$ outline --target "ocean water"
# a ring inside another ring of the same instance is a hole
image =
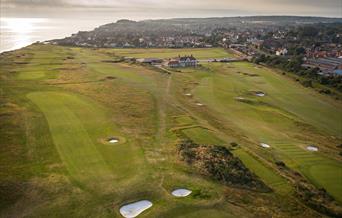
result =
[[[137,21],[147,19],[160,19],[188,17],[205,17],[230,16],[243,15],[238,11],[229,11],[225,10],[219,11],[209,11],[179,10],[157,10],[153,8],[148,9],[135,7],[127,9],[116,8],[102,9],[91,8],[83,9],[70,8],[66,9],[56,8],[52,7],[43,9],[39,8],[32,8],[24,10],[14,9],[12,11],[3,9],[0,4],[0,52],[17,49],[31,44],[37,41],[43,41],[60,38],[63,38],[79,31],[88,31],[105,24],[115,22],[120,19],[129,19]]]
[[[79,19],[47,18],[16,18],[2,17],[0,20],[0,52],[18,49],[25,46],[29,45],[37,41],[44,41],[52,39],[63,38],[79,31],[86,31],[91,30],[98,26],[111,22],[115,22],[115,20],[103,19]]]

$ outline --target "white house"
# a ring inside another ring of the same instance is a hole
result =
[[[196,67],[198,62],[196,58],[191,55],[189,56],[179,56],[178,58],[170,60],[168,63],[168,66],[173,68],[178,67]]]
[[[287,55],[288,51],[286,48],[282,48],[284,49],[279,49],[276,51],[276,55],[279,56],[283,56]]]

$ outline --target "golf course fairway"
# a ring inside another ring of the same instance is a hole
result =
[[[242,60],[226,63],[207,61],[216,58],[236,57],[230,50],[221,48],[155,49],[127,49],[66,47],[38,43],[21,49],[1,54],[0,65],[0,217],[119,217],[135,215],[139,217],[194,217],[198,218],[217,217],[321,217],[339,210],[342,202],[342,158],[341,153],[342,127],[342,102],[335,96],[324,95],[311,88],[306,88],[287,74]],[[123,57],[171,59],[179,55],[192,55],[200,61],[198,67],[171,68],[166,65],[151,65],[127,60]],[[187,192],[176,197],[171,193],[179,189]],[[182,150],[183,143],[191,144],[193,149]],[[131,208],[138,202],[145,203],[141,208]]]

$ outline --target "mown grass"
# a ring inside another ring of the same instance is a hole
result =
[[[185,134],[185,135],[191,139],[196,143],[198,144],[213,145],[223,145],[228,144],[216,136],[215,137],[215,133],[207,129],[200,127],[195,127],[193,128],[187,128],[181,131]]]
[[[274,190],[282,194],[290,194],[292,190],[292,188],[288,182],[283,178],[268,167],[261,163],[256,159],[242,149],[238,149],[233,151],[233,154],[240,158],[247,167],[253,172],[261,178],[262,178],[264,182],[268,185]]]
[[[147,50],[139,49],[97,49],[75,48],[46,45],[35,45],[8,54],[0,59],[0,95],[1,149],[0,167],[1,217],[120,217],[119,208],[126,203],[143,199],[151,200],[155,205],[138,217],[253,217],[253,213],[259,209],[251,202],[246,210],[245,205],[234,205],[226,201],[226,187],[196,173],[178,159],[176,142],[180,139],[171,130],[175,128],[194,127],[181,130],[185,135],[201,144],[220,144],[227,145],[235,139],[242,147],[234,152],[247,166],[277,192],[265,195],[254,194],[261,198],[276,196],[289,190],[286,181],[256,157],[268,154],[250,146],[256,145],[248,142],[265,141],[272,145],[271,154],[283,158],[292,167],[308,172],[304,162],[298,162],[301,152],[285,152],[286,146],[276,142],[288,142],[291,147],[302,149],[304,139],[295,136],[300,129],[305,128],[300,136],[315,143],[324,136],[316,137],[317,131],[292,121],[297,120],[313,125],[318,121],[311,117],[299,119],[300,110],[296,111],[296,105],[290,110],[283,99],[267,102],[271,97],[272,89],[266,90],[267,96],[262,100],[250,95],[249,90],[264,89],[258,86],[266,83],[273,84],[273,80],[265,81],[262,76],[253,78],[233,72],[224,65],[209,64],[195,69],[186,68],[169,76],[147,67],[125,63],[107,63],[112,54],[140,57],[172,57],[184,54],[192,54],[200,59],[226,57],[230,55],[222,49],[151,49]],[[331,181],[332,172],[328,176],[322,171],[336,171],[340,167],[334,164],[335,168],[311,168],[307,175],[318,186],[335,186]],[[295,206],[279,201],[267,214],[288,214],[283,208],[300,213],[312,214],[309,210],[292,201]],[[169,192],[178,187],[190,188],[195,193],[187,198],[177,199],[171,196]],[[253,104],[234,101],[236,94],[253,99]],[[109,144],[105,140],[112,136],[124,139],[123,143]],[[233,64],[234,69],[249,69],[249,65]],[[318,98],[332,107],[340,107],[336,104],[322,98]],[[336,163],[328,158],[319,155],[319,161],[328,160],[327,164]],[[237,191],[244,200],[249,193]],[[261,71],[265,76],[272,78],[271,72]],[[185,91],[194,93],[193,97],[184,96]],[[328,116],[327,108],[317,110],[323,112],[324,116]],[[333,125],[330,120],[318,128]],[[251,156],[243,147],[248,145],[248,151],[257,153]],[[293,89],[303,90],[295,84],[290,84]],[[203,107],[195,106],[196,101],[204,103]],[[335,130],[329,130],[334,135]]]
[[[140,152],[135,149],[128,143],[115,145],[108,145],[104,142],[111,136],[121,136],[110,116],[106,116],[106,112],[94,102],[89,102],[82,100],[76,96],[60,92],[33,92],[28,94],[28,98],[34,102],[42,111],[47,119],[55,146],[57,147],[59,154],[70,174],[74,179],[86,185],[90,184],[97,189],[111,186],[112,181],[124,178],[128,180],[133,175],[143,172],[143,167],[139,168],[137,166],[142,165],[142,157]],[[109,150],[116,158],[104,159],[108,156],[100,153],[104,150]],[[114,148],[108,149],[109,146]]]
[[[191,213],[201,206],[209,208],[213,215],[223,213],[215,209],[211,201],[219,198],[219,194],[210,194],[208,199],[191,198],[181,207],[182,202],[173,198],[170,194],[171,189],[164,190],[164,181],[168,181],[168,188],[187,185],[195,189],[209,189],[209,193],[217,193],[221,187],[199,176],[194,178],[188,174],[183,172],[184,168],[176,163],[178,157],[170,157],[176,148],[167,143],[171,140],[167,138],[166,129],[159,131],[157,127],[169,125],[161,119],[167,119],[168,113],[162,106],[165,100],[165,76],[140,66],[132,66],[125,64],[115,64],[102,62],[108,58],[100,53],[96,55],[87,49],[82,50],[50,46],[35,45],[27,48],[27,52],[32,53],[23,65],[12,67],[15,55],[7,57],[7,66],[1,69],[2,83],[2,103],[13,106],[2,107],[4,114],[11,113],[11,117],[6,115],[0,117],[8,125],[1,129],[1,145],[8,149],[1,160],[2,169],[1,188],[6,204],[2,206],[1,216],[19,217],[26,213],[28,217],[120,217],[119,210],[120,206],[126,203],[142,199],[150,199],[154,204],[153,208],[143,213],[141,217],[158,217],[161,213],[172,217],[183,212]],[[124,143],[110,144],[105,141],[112,136],[126,139]],[[16,140],[10,136],[19,136]],[[108,76],[112,79],[102,80]]]
[[[262,142],[269,144],[282,159],[292,167],[300,171],[315,184],[324,188],[339,201],[342,195],[340,187],[342,179],[340,172],[342,163],[319,153],[313,154],[306,150],[306,145],[315,144],[322,148],[334,148],[341,137],[341,123],[336,121],[341,120],[341,103],[320,95],[299,85],[292,81],[265,68],[256,68],[250,63],[235,63],[233,64],[221,64],[211,65],[212,73],[202,78],[200,84],[194,89],[194,97],[205,104],[220,117],[233,124],[235,128],[243,132],[258,144]],[[250,93],[256,90],[266,92],[266,97],[257,97]],[[335,180],[328,179],[331,172],[335,172]],[[327,171],[313,170],[317,166],[327,169]],[[235,97],[240,97],[251,100],[239,101]],[[331,135],[336,138],[331,141]],[[337,152],[332,154],[336,157]]]
[[[159,58],[172,58],[177,57],[180,55],[182,56],[187,55],[191,55],[191,54],[198,59],[222,58],[233,57],[233,54],[230,53],[221,48],[210,48],[206,49],[200,48],[193,48],[189,49],[120,49],[104,50],[107,52],[109,51],[114,53],[116,55],[121,56],[141,58],[146,58],[150,57]]]

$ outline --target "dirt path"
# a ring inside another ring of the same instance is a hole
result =
[[[169,75],[166,82],[166,86],[164,90],[164,93],[162,93],[158,102],[158,108],[159,120],[157,136],[157,140],[162,143],[164,142],[166,129],[166,112],[167,102],[169,98],[170,89],[172,80],[172,75]]]

